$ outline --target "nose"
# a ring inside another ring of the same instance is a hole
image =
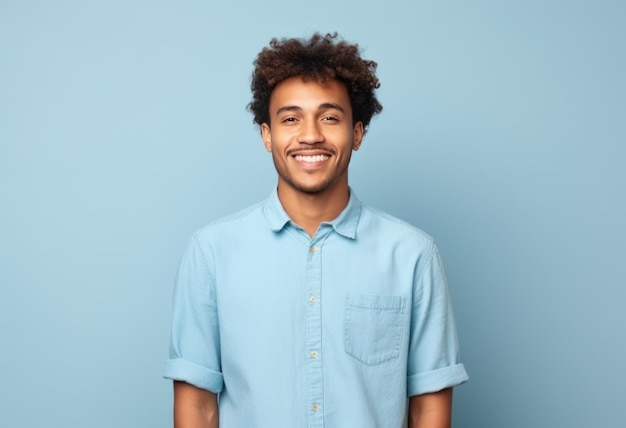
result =
[[[303,120],[298,138],[298,142],[305,144],[315,144],[323,142],[324,138],[322,131],[321,133],[320,124],[317,120],[312,119],[310,120]]]

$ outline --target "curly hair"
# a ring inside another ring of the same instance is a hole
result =
[[[337,33],[322,35],[316,32],[309,40],[293,38],[279,40],[273,37],[268,47],[263,48],[253,63],[255,67],[252,75],[251,86],[253,98],[246,108],[253,113],[255,124],[270,123],[269,108],[271,94],[277,85],[288,78],[299,75],[305,79],[313,79],[321,83],[335,78],[346,86],[350,99],[354,124],[361,121],[366,131],[372,117],[382,111],[382,106],[376,98],[375,91],[381,85],[375,74],[377,62],[361,59],[358,45],[339,40]]]

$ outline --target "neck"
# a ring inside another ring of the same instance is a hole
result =
[[[316,193],[306,193],[296,190],[279,180],[278,187],[278,196],[283,208],[293,221],[305,229],[309,236],[313,236],[322,222],[330,221],[336,218],[347,205],[349,198],[349,189],[347,183]]]

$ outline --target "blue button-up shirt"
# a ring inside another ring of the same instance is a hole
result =
[[[219,394],[220,427],[232,428],[249,427],[287,428],[302,427],[406,427],[407,398],[411,396],[436,391],[465,382],[468,376],[458,358],[458,344],[445,275],[438,252],[431,238],[411,225],[360,203],[352,192],[346,209],[333,221],[322,223],[313,238],[290,220],[274,191],[266,201],[204,227],[192,237],[181,263],[175,288],[170,356],[163,376],[183,381]]]

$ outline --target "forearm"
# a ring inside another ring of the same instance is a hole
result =
[[[195,387],[184,382],[174,381],[174,428],[218,428],[218,412],[217,395],[212,393]]]
[[[409,428],[451,428],[452,389],[451,387],[438,392],[411,397],[409,403]]]

